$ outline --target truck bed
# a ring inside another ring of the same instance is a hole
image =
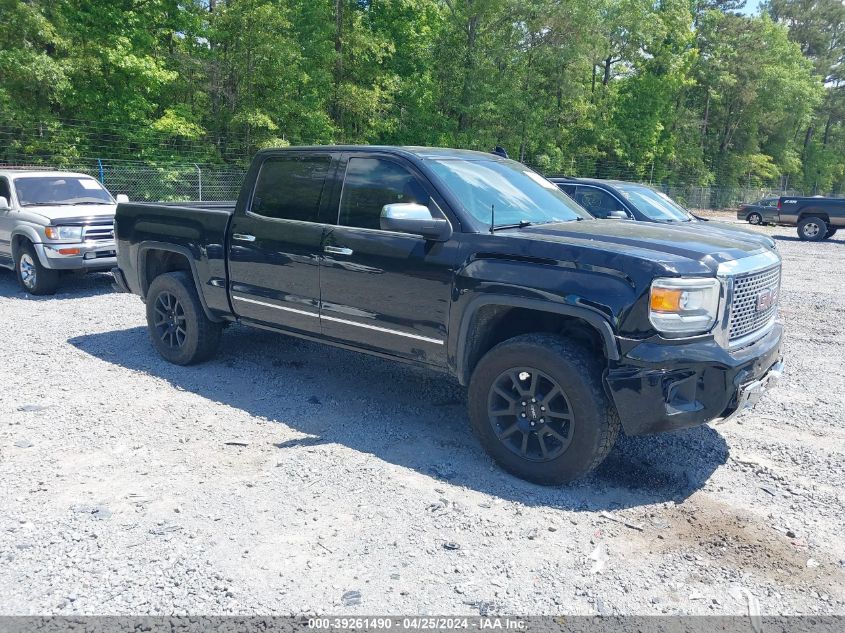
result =
[[[141,203],[119,203],[115,219],[115,236],[118,266],[126,275],[125,281],[132,292],[144,297],[150,280],[163,267],[167,270],[189,267],[197,283],[198,290],[205,309],[214,317],[225,317],[231,313],[227,296],[226,253],[226,240],[228,227],[235,210],[235,202],[220,202],[190,201],[184,202]]]

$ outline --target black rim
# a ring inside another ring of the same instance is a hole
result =
[[[547,374],[533,368],[522,367],[510,369],[500,374],[491,386],[488,399],[488,417],[495,433],[504,446],[513,453],[526,460],[538,462],[550,461],[560,456],[569,446],[572,440],[574,428],[574,418],[570,404],[559,384]]]
[[[187,330],[187,320],[182,306],[176,296],[168,292],[158,294],[154,307],[154,325],[157,335],[164,344],[173,349],[180,349],[185,342]]]

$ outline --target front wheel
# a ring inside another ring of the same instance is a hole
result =
[[[530,334],[513,338],[494,347],[479,362],[471,378],[469,389],[469,415],[471,424],[483,447],[502,468],[521,478],[544,485],[554,485],[569,482],[589,472],[602,462],[615,442],[620,426],[618,414],[602,388],[602,369],[598,358],[562,337],[544,334]]]
[[[193,279],[184,270],[160,275],[153,280],[146,297],[146,310],[149,335],[155,348],[164,359],[177,365],[188,365],[206,360],[213,356],[219,344],[222,329],[221,325],[208,319],[202,307]]]
[[[17,254],[16,267],[17,278],[20,285],[23,289],[33,295],[51,295],[55,293],[59,284],[59,271],[45,268],[41,263],[33,246],[27,243]]]
[[[798,224],[797,231],[800,239],[807,241],[819,241],[825,238],[828,230],[828,226],[826,222],[820,218],[812,216],[801,219]]]
[[[755,225],[760,225],[763,223],[762,216],[758,213],[754,212],[747,215],[747,220],[750,224]]]

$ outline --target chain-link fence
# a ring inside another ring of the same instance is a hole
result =
[[[35,166],[15,165],[14,168],[57,169],[86,173],[100,180],[113,195],[125,194],[133,201],[232,201],[237,198],[245,175],[245,169],[229,165],[174,164],[152,165],[138,163],[107,161],[95,159],[72,163],[63,162],[60,166],[39,165]]]
[[[237,198],[246,172],[244,168],[232,165],[186,164],[158,164],[154,165],[125,161],[109,161],[101,159],[90,159],[71,163],[63,161],[60,166],[40,165],[34,168],[41,169],[55,168],[86,173],[100,180],[114,195],[125,194],[133,201],[232,201]],[[797,190],[780,190],[762,187],[744,187],[677,185],[670,186],[653,183],[652,187],[662,191],[690,209],[715,210],[737,208],[740,204],[783,195],[811,195]]]

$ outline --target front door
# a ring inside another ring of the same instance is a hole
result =
[[[11,232],[13,228],[13,212],[8,209],[0,209],[0,265],[8,266],[12,264],[11,247]],[[5,197],[10,207],[12,204],[10,182],[4,177],[0,177],[0,197]]]
[[[320,296],[319,270],[322,241],[327,227],[318,221],[321,204],[325,204],[323,192],[328,189],[334,159],[331,154],[281,152],[266,157],[260,168],[253,193],[244,210],[239,210],[233,219],[229,239],[229,282],[234,312],[243,320],[300,332],[316,334],[320,332],[319,306]]]
[[[354,154],[340,168],[346,172],[336,213],[337,225],[326,237],[321,272],[322,316],[323,334],[335,340],[379,352],[439,365],[446,364],[446,331],[454,266],[457,256],[456,241],[432,242],[419,236],[380,230],[380,215],[384,204],[414,202],[427,205],[439,216],[443,204],[425,178],[401,159],[382,155]]]

